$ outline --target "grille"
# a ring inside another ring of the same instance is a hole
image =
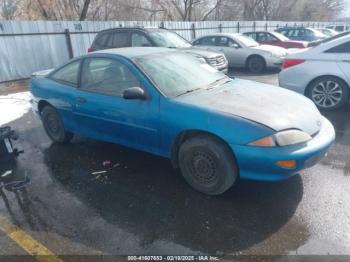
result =
[[[207,61],[209,64],[215,67],[221,66],[225,64],[225,57],[223,56],[219,56],[212,58],[208,58]]]

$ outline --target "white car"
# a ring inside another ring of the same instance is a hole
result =
[[[268,45],[261,45],[253,39],[242,34],[221,33],[219,34],[213,34],[198,38],[193,41],[193,45],[210,50],[218,51],[224,53],[231,67],[239,67],[248,68],[251,72],[258,73],[262,72],[265,68],[278,67],[282,66],[283,59],[288,53],[286,49],[280,47]]]
[[[279,75],[279,82],[280,86],[289,89],[307,96],[321,109],[331,110],[341,107],[349,101],[350,73],[350,34],[346,34],[327,39],[320,42],[316,46],[297,53],[292,54],[287,57],[283,63],[282,70]]]
[[[328,37],[332,37],[337,35],[338,34],[340,33],[332,29],[322,28],[324,29],[318,29],[318,31],[319,31]]]

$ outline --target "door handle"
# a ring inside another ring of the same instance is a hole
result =
[[[82,104],[83,104],[87,102],[85,98],[81,97],[77,97],[77,103]]]
[[[350,60],[342,60],[342,62],[350,63]]]

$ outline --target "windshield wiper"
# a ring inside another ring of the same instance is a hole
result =
[[[177,97],[190,93],[191,93],[198,90],[203,89],[201,88],[194,88],[196,89],[191,89],[177,95],[175,96]]]
[[[222,85],[231,81],[232,81],[232,79],[228,77],[224,77],[219,79],[218,79],[211,83],[207,89],[208,90],[212,89],[213,88],[220,82],[224,80],[227,80],[223,82]]]

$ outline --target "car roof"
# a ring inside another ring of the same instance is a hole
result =
[[[168,30],[164,28],[152,27],[132,26],[134,27],[118,27],[105,29],[98,32],[99,34],[107,32],[112,32],[118,30],[134,30],[151,31],[157,31]]]
[[[176,50],[174,49],[165,48],[161,47],[127,47],[125,48],[121,48],[107,49],[94,52],[90,53],[91,55],[96,54],[101,54],[118,55],[123,56],[130,59],[141,56],[151,55],[152,54],[176,52]]]
[[[213,34],[209,34],[204,36],[198,37],[198,39],[207,37],[220,36],[225,36],[230,37],[241,36],[244,34],[238,33],[211,33]]]

